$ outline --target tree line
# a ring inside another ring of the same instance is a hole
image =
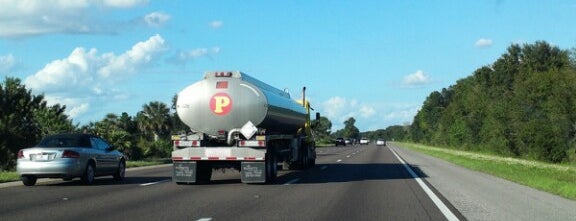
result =
[[[455,85],[431,93],[426,99],[407,131],[407,138],[415,142],[441,146],[447,146],[470,150],[490,152],[508,156],[525,158],[557,163],[570,161],[576,163],[576,63],[574,57],[574,50],[563,50],[544,41],[539,41],[532,44],[512,44],[503,55],[492,64],[479,68],[471,76],[458,80]]]

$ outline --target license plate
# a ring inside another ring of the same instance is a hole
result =
[[[208,157],[224,157],[231,156],[231,149],[229,148],[206,148],[206,150],[205,155]]]
[[[46,161],[50,159],[50,155],[48,154],[36,154],[35,156],[34,154],[32,159],[36,161]]]

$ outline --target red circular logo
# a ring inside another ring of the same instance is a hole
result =
[[[225,115],[229,113],[232,107],[232,100],[228,94],[224,93],[215,93],[217,94],[213,95],[210,101],[210,108],[213,112],[214,113],[218,115]]]

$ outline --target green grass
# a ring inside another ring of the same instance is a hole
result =
[[[171,159],[149,159],[151,160],[133,161],[127,161],[127,168],[140,167],[157,165],[171,163]],[[1,171],[0,174],[0,183],[19,181],[20,179],[17,173],[13,171]]]
[[[335,145],[332,143],[316,143],[316,146],[314,147],[319,148],[328,147],[332,147]]]
[[[127,168],[138,167],[150,166],[163,164],[167,164],[172,163],[172,160],[168,158],[166,159],[154,159],[139,161],[127,161]]]
[[[462,151],[457,150],[433,147],[423,145],[408,143],[398,143],[400,146],[439,158],[447,161],[473,170],[482,172],[506,179],[520,184],[544,191],[564,197],[569,199],[576,200],[576,167],[568,165],[550,164],[541,162],[518,159],[485,154]]]
[[[11,181],[15,181],[19,180],[18,174],[15,172],[7,172],[4,171],[0,172],[0,183],[11,182]]]

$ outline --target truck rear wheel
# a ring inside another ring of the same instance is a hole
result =
[[[197,174],[196,175],[196,182],[199,183],[206,183],[210,182],[212,174],[212,167],[209,165],[203,164],[205,163],[198,162],[196,170]]]
[[[266,153],[265,160],[265,167],[266,183],[270,183],[274,182],[277,176],[277,158],[275,154],[271,153]]]
[[[309,161],[309,167],[314,167],[316,164],[316,159],[314,158],[310,158]]]

